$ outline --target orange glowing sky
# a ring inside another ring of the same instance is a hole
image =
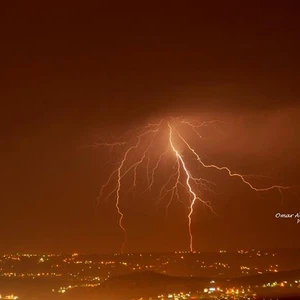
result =
[[[226,122],[217,128],[202,128],[205,142],[192,145],[205,162],[227,167],[241,174],[256,174],[262,177],[249,177],[249,182],[261,187],[277,184],[296,187],[299,183],[299,96],[299,18],[292,2],[277,4],[207,4],[174,2],[147,6],[143,2],[114,6],[107,1],[92,1],[88,4],[53,1],[47,4],[35,0],[24,3],[6,2],[1,8],[1,61],[0,88],[1,108],[1,206],[0,233],[3,240],[0,246],[0,252],[20,251],[93,252],[114,252],[119,250],[123,235],[118,224],[118,213],[112,201],[103,201],[94,211],[99,191],[113,169],[109,163],[110,151],[100,147],[89,147],[101,137],[106,142],[149,123],[171,116],[186,116],[198,120],[222,119]],[[207,169],[207,178],[215,183],[214,194],[207,197],[218,217],[197,203],[193,219],[194,248],[201,250],[250,247],[299,247],[299,226],[292,222],[275,220],[274,215],[277,211],[294,213],[300,210],[298,198],[293,193],[283,193],[282,199],[275,190],[264,193],[248,192],[250,187],[222,172]],[[128,235],[126,251],[170,251],[188,248],[189,240],[187,229],[189,209],[177,201],[170,205],[167,219],[165,209],[157,209],[155,196],[149,193],[139,194],[120,189],[120,202]],[[168,173],[164,172],[155,178],[151,191],[159,191],[158,186],[168,178]],[[162,169],[173,168],[175,157],[169,154],[173,158],[164,157]],[[154,151],[156,156],[165,151],[165,143],[161,142]],[[117,151],[111,154],[116,166],[121,154]],[[178,135],[173,143],[183,152],[184,143],[178,144]],[[189,140],[194,133],[183,131],[184,137]],[[133,184],[129,178],[122,183],[129,187]],[[196,163],[192,174],[198,176]],[[137,177],[143,176],[137,168]]]

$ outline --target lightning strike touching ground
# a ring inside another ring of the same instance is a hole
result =
[[[224,123],[218,120],[201,122],[188,120],[180,117],[174,118],[161,119],[159,123],[151,123],[130,133],[130,138],[126,141],[121,141],[109,143],[101,142],[94,145],[98,147],[102,146],[110,149],[110,157],[115,151],[118,155],[123,152],[122,158],[118,163],[118,167],[109,175],[107,180],[101,187],[98,200],[107,199],[115,194],[115,204],[118,215],[118,224],[124,234],[123,242],[121,248],[121,253],[123,253],[127,239],[127,232],[124,225],[124,213],[121,207],[121,188],[127,184],[122,184],[122,180],[127,177],[132,173],[132,184],[128,191],[137,188],[139,181],[146,185],[140,194],[147,193],[151,193],[154,188],[155,179],[158,174],[164,174],[166,166],[160,166],[165,159],[167,161],[174,160],[173,166],[169,173],[167,181],[161,185],[160,191],[157,196],[157,206],[166,197],[169,195],[169,199],[166,205],[166,216],[170,206],[174,199],[188,206],[188,215],[187,215],[189,239],[189,251],[194,252],[194,244],[192,226],[196,203],[198,202],[213,212],[214,212],[210,201],[203,200],[202,193],[204,191],[213,193],[214,182],[202,177],[198,177],[192,163],[194,158],[198,162],[201,174],[207,169],[212,169],[218,171],[226,171],[229,176],[237,178],[252,190],[256,192],[266,192],[272,190],[277,190],[280,194],[284,190],[289,190],[290,187],[278,185],[273,185],[262,188],[256,187],[248,180],[249,176],[234,172],[228,166],[220,166],[213,164],[205,163],[192,145],[188,140],[188,137],[183,136],[183,131],[187,132],[187,130],[196,135],[196,140],[192,141],[198,143],[203,141],[203,136],[200,131],[205,127],[213,126],[214,129],[220,131],[217,125]],[[146,176],[138,176],[138,169],[144,170]],[[158,154],[156,153],[161,147],[163,143],[163,150]],[[186,134],[189,138],[191,134]]]
[[[199,198],[194,191],[190,184],[191,176],[182,157],[179,153],[177,149],[175,147],[173,143],[173,134],[172,127],[169,123],[168,125],[169,129],[169,142],[173,151],[180,162],[183,168],[186,175],[186,184],[188,188],[189,192],[192,196],[192,199],[190,205],[190,211],[188,215],[189,234],[190,238],[190,250],[192,253],[193,249],[193,237],[191,227],[192,219],[192,215],[194,210],[194,206],[196,201],[199,200],[206,205],[208,205],[208,204]]]

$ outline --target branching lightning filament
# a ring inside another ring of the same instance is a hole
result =
[[[169,173],[168,178],[166,182],[161,184],[157,196],[157,205],[167,197],[169,197],[166,206],[166,213],[174,200],[179,201],[188,207],[187,221],[188,226],[189,250],[194,252],[194,243],[192,225],[197,202],[214,212],[211,204],[208,200],[203,200],[203,192],[214,192],[213,187],[215,183],[204,177],[205,169],[211,169],[216,171],[223,172],[231,177],[239,179],[241,183],[246,185],[249,189],[258,192],[267,192],[271,190],[277,190],[280,194],[284,190],[289,190],[290,187],[278,185],[274,185],[261,188],[256,186],[248,180],[248,176],[233,171],[227,166],[221,166],[206,162],[196,150],[195,146],[200,145],[204,137],[200,130],[206,127],[212,126],[219,131],[218,125],[224,122],[217,120],[213,120],[205,122],[200,122],[189,120],[182,118],[169,118],[163,119],[157,123],[151,123],[132,132],[131,136],[128,140],[109,143],[102,142],[94,145],[98,147],[103,146],[110,149],[110,156],[114,153],[122,157],[119,161],[118,166],[108,177],[107,181],[101,187],[98,200],[107,199],[114,196],[116,209],[118,216],[118,224],[124,235],[121,252],[124,252],[127,239],[127,232],[124,224],[125,216],[122,207],[122,188],[127,185],[122,182],[127,177],[132,179],[132,186],[126,190],[136,189],[140,180],[145,179],[146,185],[140,194],[151,193],[154,188],[155,183],[158,176],[165,173],[166,168]],[[162,162],[173,160],[173,166],[171,172]],[[142,179],[138,174],[140,168],[145,174]],[[199,169],[195,171],[195,169],[193,161],[197,161]],[[157,179],[158,186],[162,181]],[[193,143],[189,142],[193,135]]]

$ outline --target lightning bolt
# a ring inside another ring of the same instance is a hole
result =
[[[186,175],[186,185],[188,188],[190,195],[191,193],[192,199],[190,205],[190,207],[188,217],[189,234],[190,240],[190,251],[193,252],[193,238],[191,224],[192,226],[192,214],[193,216],[195,202],[198,200],[200,201],[204,204],[208,206],[212,209],[210,205],[209,205],[204,201],[199,198],[191,186],[191,180],[193,180],[192,176],[191,175],[182,156],[179,152],[174,145],[173,140],[173,132],[172,128],[170,124],[168,124],[169,130],[169,142],[172,149],[174,153],[180,162],[183,168]]]
[[[241,174],[232,172],[229,168],[224,166],[222,167],[212,164],[205,164],[198,154],[196,152],[182,136],[177,132],[180,138],[197,159],[197,160],[201,165],[202,167],[207,168],[211,168],[215,169],[219,171],[226,171],[230,177],[237,177],[241,179],[243,183],[247,185],[253,190],[257,192],[264,192],[269,191],[275,189],[279,189],[277,190],[281,191],[285,189],[291,189],[291,187],[289,187],[278,185],[274,185],[269,187],[263,188],[257,188],[250,183],[250,182],[245,179],[246,176],[244,176]]]
[[[123,175],[122,171],[127,160],[129,154],[140,146],[141,140],[142,138],[150,133],[156,133],[159,129],[150,129],[137,136],[137,142],[126,150],[118,168],[111,174],[107,182],[101,187],[100,196],[102,196],[104,188],[107,187],[113,176],[117,173],[117,177],[116,196],[116,204],[115,204],[119,218],[118,222],[120,227],[124,234],[124,239],[121,248],[121,253],[123,253],[127,239],[127,232],[123,224],[124,214],[120,207],[120,199],[121,181],[124,176],[132,169],[134,169],[134,180],[133,184],[136,185],[136,169],[142,162],[145,158],[147,152],[152,144],[152,143],[149,144],[146,150],[145,150],[141,159],[132,165],[130,167]],[[152,128],[152,125],[147,126]],[[115,143],[112,145],[115,146]],[[153,142],[153,137],[152,140]]]
[[[157,206],[166,196],[171,195],[166,206],[166,217],[169,208],[175,198],[186,206],[184,198],[188,198],[188,212],[187,216],[189,245],[189,251],[194,252],[194,241],[192,229],[193,217],[197,201],[215,213],[209,201],[202,199],[201,195],[202,191],[213,192],[213,187],[215,183],[210,181],[205,178],[195,176],[193,170],[190,166],[191,161],[189,157],[194,157],[198,163],[201,175],[205,169],[211,169],[222,172],[226,172],[228,176],[238,179],[252,190],[256,192],[267,192],[273,190],[278,190],[281,194],[285,190],[290,190],[291,187],[279,185],[274,185],[261,188],[254,186],[249,180],[250,176],[234,172],[227,166],[219,166],[215,164],[207,163],[203,160],[189,141],[182,135],[181,130],[187,128],[195,133],[197,143],[204,140],[200,130],[204,127],[213,126],[216,130],[220,131],[217,125],[225,123],[218,120],[214,120],[202,122],[184,119],[183,117],[171,117],[167,119],[163,119],[156,123],[150,123],[145,126],[136,129],[130,132],[128,141],[108,143],[102,141],[95,144],[95,147],[103,146],[110,149],[110,155],[112,151],[122,151],[123,155],[116,169],[112,171],[107,180],[101,187],[98,198],[99,204],[101,199],[108,199],[115,194],[115,204],[118,217],[118,224],[124,236],[121,248],[123,254],[127,240],[127,232],[124,223],[124,213],[121,206],[121,199],[122,179],[132,173],[132,185],[130,189],[137,188],[139,178],[137,172],[137,168],[145,168],[147,186],[141,193],[151,193],[153,189],[155,178],[157,173],[163,171],[161,165],[163,160],[173,158],[174,162],[172,170],[169,175],[167,181],[163,184],[157,197]],[[160,149],[162,140],[165,146],[163,151],[156,158],[151,154],[152,148]],[[178,189],[182,189],[188,196],[183,198]],[[182,148],[187,152],[187,156],[183,155]],[[115,180],[116,183],[112,189],[110,187]]]

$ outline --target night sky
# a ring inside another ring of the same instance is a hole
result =
[[[207,155],[239,172],[270,176],[267,182],[294,186],[299,184],[300,159],[299,154],[300,41],[297,1],[281,1],[281,6],[271,1],[216,1],[209,7],[200,1],[171,1],[164,3],[151,4],[115,1],[50,1],[9,1],[2,4],[0,12],[1,70],[0,75],[1,121],[1,185],[0,252],[94,252],[103,253],[118,252],[122,239],[112,198],[98,207],[95,214],[95,202],[101,186],[112,169],[105,163],[108,155],[104,150],[88,147],[100,136],[117,135],[151,120],[172,115],[192,115],[199,118],[222,117],[229,123],[224,126],[224,134],[212,133]],[[277,212],[300,213],[300,200],[293,193],[283,193],[283,200],[277,192],[256,195],[238,181],[219,175],[214,178],[217,183],[217,196],[210,199],[219,217],[198,206],[194,222],[195,248],[200,251],[256,247],[300,247],[299,226],[294,220],[278,220],[273,216]],[[147,195],[133,200],[125,197],[123,204],[128,235],[127,252],[188,250],[186,213],[175,204],[166,222],[163,207],[161,213],[149,204],[152,200]],[[299,187],[293,189],[299,196]]]

